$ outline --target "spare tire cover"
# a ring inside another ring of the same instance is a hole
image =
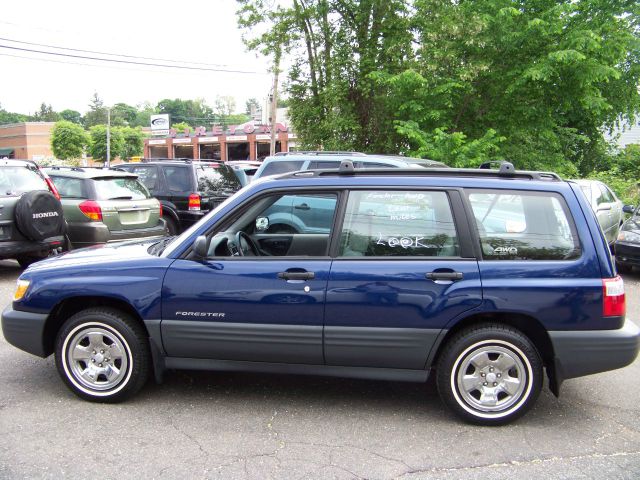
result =
[[[55,236],[63,235],[64,231],[64,220],[62,206],[59,200],[54,197],[49,191],[31,191],[22,195],[18,201],[15,208],[15,220],[17,228],[23,235],[29,239],[38,241]]]

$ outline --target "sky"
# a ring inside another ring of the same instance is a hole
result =
[[[241,32],[236,23],[236,0],[206,0],[198,2],[155,1],[139,0],[99,2],[68,0],[31,0],[27,2],[3,2],[0,20],[0,105],[7,111],[28,114],[38,110],[42,102],[52,105],[55,111],[70,109],[85,113],[95,91],[108,106],[121,102],[134,105],[147,101],[153,104],[164,98],[203,99],[212,106],[217,95],[236,98],[236,112],[244,111],[246,99],[256,98],[262,103],[269,93],[272,81],[268,59],[254,52],[248,52],[242,41]],[[113,56],[108,58],[137,62],[190,66],[194,69],[160,68],[30,52],[24,50],[38,50],[78,56],[105,56],[85,51],[112,53],[129,57]],[[222,69],[236,72],[206,71],[196,69]],[[54,49],[43,45],[62,47],[75,50]],[[146,57],[163,60],[148,60],[132,57]],[[195,63],[176,63],[167,60]]]

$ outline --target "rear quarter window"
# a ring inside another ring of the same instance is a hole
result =
[[[274,175],[282,173],[293,172],[301,169],[303,165],[303,161],[292,161],[275,161],[267,163],[264,168],[260,175],[265,176]]]
[[[577,258],[582,254],[574,222],[562,196],[551,192],[487,191],[475,190],[467,193],[477,226],[484,260],[571,260]]]

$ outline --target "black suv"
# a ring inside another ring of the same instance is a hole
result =
[[[53,251],[64,246],[65,225],[62,208],[57,191],[46,174],[33,161],[4,159],[0,161],[0,259],[16,259],[24,267],[49,255]]]
[[[141,163],[128,163],[119,165],[115,168],[134,173],[138,175],[140,180],[161,203],[163,208],[163,215],[170,235],[174,235],[183,231],[200,220],[203,216],[237,191],[243,188],[233,168],[221,162],[201,161],[186,159],[143,159]]]

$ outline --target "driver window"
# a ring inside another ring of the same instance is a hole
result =
[[[224,257],[317,256],[327,256],[338,198],[336,193],[321,192],[305,193],[296,194],[279,194],[261,198],[248,207],[225,231],[215,233],[209,241],[208,257]]]

